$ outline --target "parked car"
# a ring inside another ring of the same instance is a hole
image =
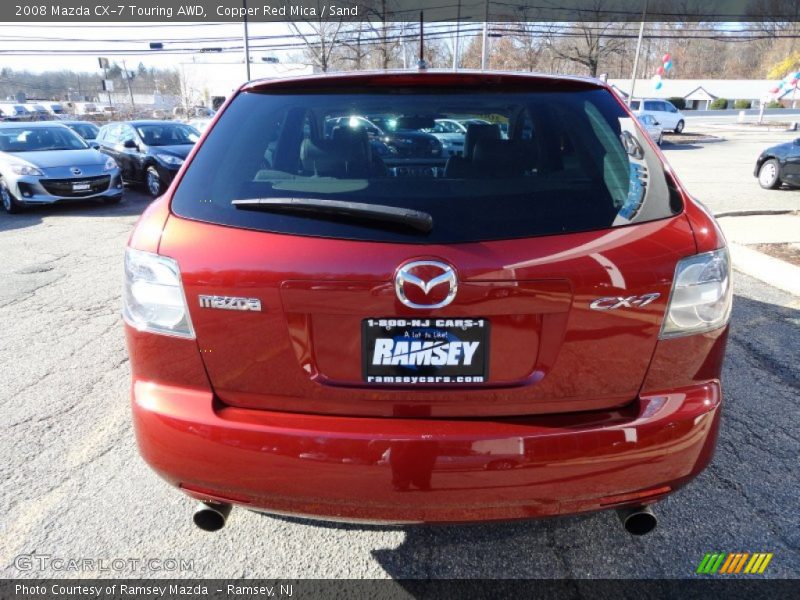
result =
[[[637,117],[642,126],[651,138],[655,141],[657,145],[661,146],[663,141],[663,128],[661,125],[652,115],[644,114]]]
[[[0,106],[0,112],[2,112],[2,117],[4,121],[27,121],[31,120],[31,112],[27,110],[23,104],[4,104]]]
[[[257,81],[238,89],[168,191],[142,214],[125,252],[123,314],[131,365],[133,420],[141,456],[167,481],[200,503],[193,521],[207,531],[221,528],[234,505],[267,512],[303,514],[317,518],[415,523],[530,518],[617,508],[628,531],[643,535],[656,525],[650,506],[690,482],[711,460],[720,422],[720,378],[732,298],[730,264],[724,239],[712,216],[682,188],[611,88],[596,80],[517,74],[380,72]],[[505,140],[498,123],[471,123],[463,156],[375,157],[366,127],[326,121],[334,115],[392,115],[398,130],[471,113],[509,121]]]
[[[767,189],[777,189],[783,184],[800,187],[800,137],[793,141],[773,146],[766,149],[760,154],[756,162],[754,173],[761,187]]]
[[[84,139],[91,147],[99,148],[96,139],[100,128],[94,123],[87,121],[82,121],[62,120],[60,122],[70,128]]]
[[[676,133],[682,133],[685,126],[685,117],[675,106],[668,101],[659,99],[644,99],[631,101],[631,108],[637,116],[649,115],[655,118],[661,125],[663,129],[673,131]]]
[[[441,143],[430,133],[399,128],[394,118],[383,116],[378,116],[371,119],[360,116],[344,116],[325,119],[324,134],[326,138],[333,138],[334,130],[338,128],[353,130],[360,130],[366,132],[369,144],[373,153],[385,159],[394,158],[400,159],[415,158],[439,158],[443,156]],[[392,166],[397,163],[384,163],[388,166]]]
[[[379,115],[367,116],[373,124],[380,128],[384,135],[381,139],[388,145],[394,148],[400,157],[415,159],[426,158],[439,159],[445,156],[441,142],[433,135],[424,131],[435,126],[435,121],[432,116],[421,118],[415,115]]]
[[[39,104],[27,104],[23,106],[30,114],[30,120],[35,121],[45,121],[51,119],[51,114],[43,105]]]
[[[211,118],[197,118],[189,121],[188,125],[194,128],[201,133],[205,131],[205,130],[210,124],[212,120]]]
[[[67,115],[67,112],[62,103],[54,102],[47,102],[42,104],[48,112],[51,115],[57,118],[59,118]]]
[[[5,211],[9,213],[17,213],[26,205],[49,204],[63,201],[93,199],[100,200],[108,204],[118,203],[121,199],[123,191],[119,168],[114,160],[89,147],[83,139],[66,126],[55,122],[37,122],[33,123],[0,123],[0,200]]]
[[[150,195],[155,197],[161,194],[172,180],[200,135],[196,129],[185,124],[169,121],[145,120],[110,123],[101,128],[96,139],[100,150],[114,159],[120,165],[123,181],[132,184],[143,184]]]
[[[96,104],[91,102],[77,102],[74,104],[75,114],[78,115],[97,115],[101,114]]]
[[[424,131],[435,136],[440,141],[445,157],[454,156],[463,154],[465,136],[467,130],[467,126],[454,119],[436,119],[433,127]]]

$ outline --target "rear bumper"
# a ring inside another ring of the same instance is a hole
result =
[[[163,477],[195,498],[226,501],[260,510],[329,519],[389,522],[455,522],[540,517],[652,502],[683,485],[705,468],[713,453],[719,423],[721,394],[718,381],[644,397],[621,410],[501,420],[426,420],[319,416],[217,407],[210,393],[135,381],[132,390],[134,420],[140,451],[147,462]]]

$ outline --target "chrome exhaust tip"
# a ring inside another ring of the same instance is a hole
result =
[[[200,502],[194,512],[193,517],[193,521],[196,526],[204,531],[213,532],[217,531],[223,528],[232,509],[232,505],[227,503],[205,502]]]
[[[617,514],[623,526],[628,533],[635,536],[640,536],[648,534],[656,528],[657,524],[657,518],[649,506],[636,507],[617,509]]]

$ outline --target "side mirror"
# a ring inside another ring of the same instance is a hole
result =
[[[661,125],[659,124],[661,123],[656,120],[654,120],[653,123],[655,125]]]
[[[138,149],[138,145],[136,143],[133,139],[128,139],[124,141],[123,146],[124,148],[133,149]]]
[[[800,138],[798,138],[794,140],[794,145],[796,145],[800,146]]]
[[[93,140],[89,142],[88,141],[89,146],[94,149],[97,150],[101,149],[100,148],[100,144],[97,142]]]

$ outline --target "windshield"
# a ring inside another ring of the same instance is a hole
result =
[[[88,146],[85,141],[71,130],[65,127],[15,127],[0,129],[0,151],[7,152],[24,152],[86,149]]]
[[[241,93],[227,108],[189,166],[173,197],[173,209],[179,216],[266,231],[361,240],[448,243],[515,238],[605,228],[671,216],[682,208],[649,142],[611,94],[605,90],[476,92],[431,87],[357,93]],[[366,203],[424,212],[432,216],[434,226],[425,236],[402,230],[377,230],[349,220],[316,219],[303,215],[257,210],[236,210],[232,201],[261,198],[314,198]],[[444,145],[431,131],[446,120],[462,124],[461,143]]]
[[[68,127],[80,135],[83,139],[96,139],[99,129],[96,125],[89,123],[75,123],[67,125]]]
[[[145,144],[149,146],[162,146],[194,144],[198,140],[200,136],[198,131],[192,127],[182,124],[172,123],[164,122],[166,123],[148,124],[140,125],[136,126],[137,132]]]

